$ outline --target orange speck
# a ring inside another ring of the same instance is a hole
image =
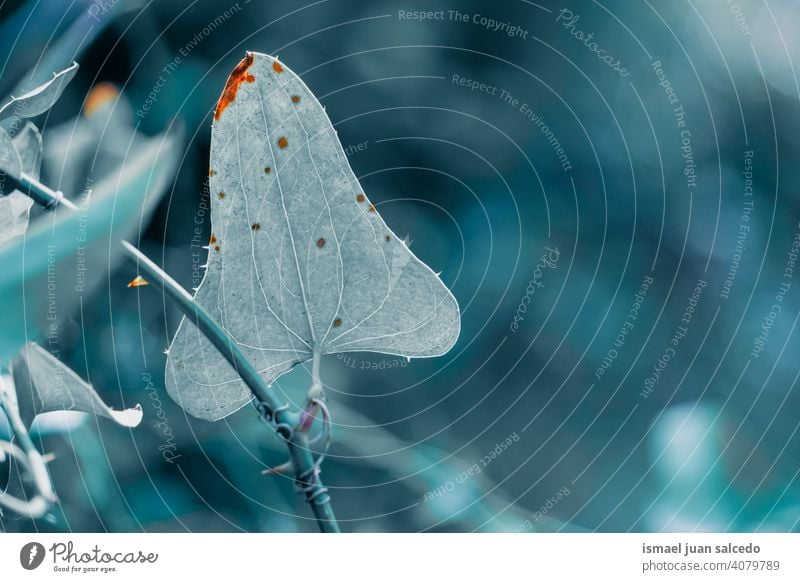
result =
[[[356,197],[357,202],[362,202],[365,200],[365,196],[362,194],[358,194]]]
[[[102,82],[93,87],[86,100],[84,108],[84,115],[88,117],[119,96],[119,91],[112,83]]]
[[[213,177],[215,174],[214,170],[213,169],[209,169],[208,174],[209,177]]]
[[[279,148],[283,149],[287,147],[288,145],[288,141],[286,137],[282,136],[278,139],[277,143],[279,147]]]
[[[372,204],[370,204],[369,207],[369,212],[376,212],[376,209],[374,205]]]
[[[299,103],[300,99],[299,95],[294,95],[291,97],[291,101],[296,104],[297,103]]]
[[[251,226],[252,230],[256,231],[261,229],[261,227],[260,223],[255,223]]]
[[[284,70],[284,69],[280,63],[276,60],[274,60],[272,65],[273,71],[279,74],[285,71]]]
[[[333,326],[336,327],[337,327],[341,326],[342,322],[343,321],[339,318],[336,318],[333,322]]]
[[[138,276],[128,283],[127,288],[131,288],[149,285],[149,282],[141,276]]]
[[[316,243],[317,247],[321,248],[325,245],[325,241],[326,242],[324,238],[319,238]]]
[[[239,85],[243,82],[253,82],[256,78],[252,75],[247,73],[247,69],[252,65],[254,58],[253,53],[247,52],[245,57],[234,69],[228,78],[224,89],[217,103],[214,116],[215,120],[219,120],[222,113],[227,106],[235,100]]]
[[[212,232],[210,239],[209,244],[213,244],[213,243],[217,242],[217,241],[216,237],[215,237]]]
[[[218,193],[218,197],[220,200],[225,198],[225,193],[224,192],[220,192]]]
[[[214,248],[215,251],[219,251],[220,250],[220,246],[218,245],[217,244]]]

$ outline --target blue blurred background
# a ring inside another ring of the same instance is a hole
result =
[[[151,135],[181,125],[186,139],[177,177],[138,244],[187,288],[195,284],[190,244],[195,220],[206,204],[211,113],[228,74],[248,49],[275,55],[300,75],[327,108],[355,172],[386,221],[451,288],[462,308],[462,337],[443,358],[410,361],[374,354],[328,356],[322,369],[334,425],[333,446],[322,470],[344,531],[796,531],[800,526],[798,303],[794,242],[800,234],[800,114],[798,70],[800,6],[787,0],[573,1],[564,3],[516,1],[259,1],[29,0],[0,5],[1,94],[43,67],[43,55],[62,50],[82,66],[61,101],[39,121],[46,146],[43,182],[69,193],[100,177],[132,130]],[[154,288],[127,289],[133,270],[122,264],[61,328],[60,355],[113,406],[142,404],[145,416],[139,429],[125,430],[99,419],[39,424],[35,439],[56,458],[49,465],[60,502],[49,519],[34,522],[5,515],[0,524],[6,531],[314,531],[312,516],[287,476],[260,474],[285,460],[283,446],[249,406],[218,424],[189,419],[164,392],[164,353],[180,317]],[[288,401],[300,403],[310,377],[299,367],[274,385]]]

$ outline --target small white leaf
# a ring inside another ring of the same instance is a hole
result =
[[[29,205],[25,208],[26,204],[19,197],[28,198],[17,191],[10,192],[6,195],[9,188],[8,179],[4,177],[0,187],[0,246],[7,241],[24,233],[27,226],[27,220]],[[22,161],[11,137],[4,129],[0,127],[0,169],[18,176],[22,169]]]
[[[109,408],[92,387],[58,359],[35,343],[27,343],[12,362],[11,368],[20,416],[26,427],[30,427],[36,416],[49,412],[64,411],[78,411],[108,418],[123,426],[136,427],[142,419],[142,411],[140,406],[120,411]]]
[[[270,56],[250,52],[230,76],[216,109],[212,132],[210,173],[212,242],[206,274],[196,294],[196,301],[210,312],[269,383],[312,355],[352,351],[370,351],[412,357],[433,357],[449,351],[459,335],[460,323],[457,301],[435,274],[388,228],[366,196],[351,168],[331,123],[318,100],[296,74]],[[183,319],[170,348],[166,374],[168,392],[190,415],[215,421],[237,410],[253,397],[234,370],[187,318]]]
[[[67,85],[74,77],[78,69],[78,64],[74,61],[69,67],[53,75],[53,78],[39,86],[17,97],[13,97],[0,108],[0,119],[14,116],[22,118],[29,118],[34,117],[50,109],[60,97]]]
[[[38,180],[41,162],[42,142],[38,129],[31,122],[27,122],[21,131],[10,141],[6,140],[7,135],[3,130],[0,139],[4,153],[0,154],[0,167],[25,173]],[[16,190],[5,196],[0,195],[0,245],[11,239],[24,234],[28,226],[29,212],[33,202],[28,196]],[[4,162],[8,159],[12,162],[8,165]],[[12,151],[4,149],[9,147]]]

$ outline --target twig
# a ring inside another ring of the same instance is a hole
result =
[[[138,269],[148,281],[160,284],[166,294],[175,301],[179,308],[211,342],[233,367],[252,392],[258,402],[257,407],[265,420],[272,422],[280,436],[285,440],[295,472],[295,483],[310,504],[320,530],[327,533],[340,532],[327,491],[319,477],[319,463],[314,460],[306,432],[294,429],[299,423],[298,415],[289,411],[287,405],[282,405],[276,400],[263,379],[245,357],[230,337],[194,299],[192,295],[150,259],[127,241],[121,242],[129,258],[137,264]]]
[[[4,179],[7,184],[6,190],[12,191],[16,189],[28,196],[37,203],[47,209],[52,209],[58,206],[62,206],[71,210],[77,210],[75,204],[65,197],[62,192],[53,190],[27,174],[21,173],[18,177],[5,171],[0,170],[0,178]]]

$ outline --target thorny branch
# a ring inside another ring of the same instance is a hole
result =
[[[286,443],[295,475],[295,483],[312,508],[320,531],[328,533],[338,532],[339,528],[330,501],[330,497],[319,476],[322,457],[314,459],[305,425],[308,418],[288,410],[288,406],[277,401],[264,380],[242,353],[230,337],[193,298],[191,294],[150,259],[128,242],[123,241],[123,246],[129,258],[134,261],[146,280],[160,284],[164,291],[211,342],[233,367],[255,396],[257,409],[264,420],[272,424]],[[329,430],[326,408],[324,414],[325,430]]]

